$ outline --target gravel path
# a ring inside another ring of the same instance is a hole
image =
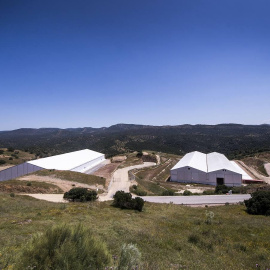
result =
[[[145,162],[145,163],[138,165],[131,166],[116,170],[113,175],[113,177],[110,184],[108,188],[108,193],[103,195],[102,193],[99,197],[99,200],[102,201],[112,200],[114,195],[117,191],[122,190],[126,192],[129,192],[130,183],[128,175],[128,171],[132,170],[133,169],[138,169],[146,167],[155,166],[156,164],[157,163],[149,162]]]
[[[63,194],[24,194],[22,195],[27,195],[33,197],[37,199],[44,200],[52,202],[63,203],[67,203],[67,201],[63,199]]]

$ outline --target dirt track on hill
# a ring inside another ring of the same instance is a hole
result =
[[[122,190],[126,192],[129,192],[129,189],[131,182],[129,181],[128,172],[129,171],[136,168],[141,168],[148,167],[156,165],[156,163],[150,162],[146,162],[143,164],[131,166],[116,170],[113,175],[113,178],[111,183],[108,189],[108,193],[106,194],[102,194],[99,196],[99,200],[102,201],[112,200],[113,198],[113,196],[117,191]]]
[[[96,185],[91,185],[80,183],[73,181],[62,180],[62,179],[50,177],[49,176],[45,176],[27,175],[29,176],[24,176],[17,179],[17,180],[26,181],[44,182],[46,183],[53,184],[57,186],[63,190],[63,192],[67,192],[68,191],[72,188],[77,187],[81,187],[93,189],[96,189],[97,187]],[[99,184],[98,188],[102,190],[103,186]]]

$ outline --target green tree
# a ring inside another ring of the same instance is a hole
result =
[[[270,215],[270,191],[257,191],[251,194],[251,198],[249,200],[245,200],[244,202],[247,208],[247,212],[250,214],[257,215]]]

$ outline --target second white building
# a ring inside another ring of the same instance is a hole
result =
[[[230,161],[222,154],[214,152],[207,154],[195,151],[187,154],[171,169],[171,181],[181,182],[186,183],[198,183],[212,185],[220,185],[224,184],[228,186],[242,186],[242,176],[245,172],[235,163]]]

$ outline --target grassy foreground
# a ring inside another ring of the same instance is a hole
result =
[[[256,269],[256,264],[260,264],[260,269],[270,268],[270,243],[269,239],[270,231],[270,217],[248,215],[245,211],[245,207],[241,205],[233,205],[203,208],[192,208],[179,205],[167,204],[154,204],[146,203],[143,212],[119,209],[111,207],[109,202],[79,203],[59,204],[41,201],[25,196],[17,196],[13,198],[3,192],[0,196],[0,269],[12,269],[21,247],[30,239],[32,234],[44,231],[51,226],[65,223],[71,225],[81,223],[107,243],[109,249],[112,255],[119,255],[121,247],[124,243],[133,243],[137,245],[142,254],[144,264],[142,269],[247,269]],[[214,217],[207,223],[206,211],[214,212]],[[8,265],[4,268],[5,262]]]

